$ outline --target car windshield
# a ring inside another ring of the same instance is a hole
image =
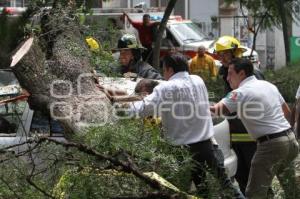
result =
[[[206,38],[205,36],[197,26],[193,23],[192,23],[188,22],[190,23],[185,23],[171,24],[170,28],[182,42],[186,43],[190,43],[195,42],[202,41]]]
[[[0,137],[3,136],[7,136],[8,134],[15,135],[16,132],[18,127],[21,122],[22,118],[22,115],[24,111],[26,103],[25,101],[19,101],[15,102],[11,102],[6,104],[1,104],[0,107]],[[4,100],[1,98],[0,98],[0,99]]]

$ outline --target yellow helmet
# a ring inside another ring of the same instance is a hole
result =
[[[240,42],[235,38],[231,36],[222,36],[215,42],[215,46],[214,48],[216,53],[227,50],[232,50],[235,57],[241,57],[243,52],[247,51],[246,50],[245,48],[241,47]]]
[[[91,51],[99,51],[100,47],[100,45],[95,39],[91,37],[88,37],[85,39]]]

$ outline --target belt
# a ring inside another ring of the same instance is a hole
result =
[[[257,137],[257,142],[260,143],[273,139],[278,138],[283,136],[287,136],[289,133],[293,132],[292,129],[289,129],[285,130],[281,132],[268,135],[262,136],[258,138]]]
[[[211,139],[206,139],[208,140],[200,141],[195,143],[187,144],[187,146],[192,147],[194,147],[200,144],[202,144],[206,143],[211,142]]]

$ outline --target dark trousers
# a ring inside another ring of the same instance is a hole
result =
[[[250,168],[251,166],[251,161],[256,150],[256,142],[233,142],[232,145],[232,147],[236,153],[238,161],[237,171],[235,177],[243,194],[245,194],[245,192],[248,180]]]
[[[208,189],[206,178],[206,172],[209,171],[218,181],[223,191],[225,189],[230,196],[227,198],[237,198],[241,199],[245,197],[243,195],[238,188],[234,186],[225,171],[224,161],[224,157],[222,152],[217,145],[213,145],[210,140],[204,141],[189,145],[189,149],[192,155],[193,159],[196,163],[196,167],[193,171],[192,176],[194,182],[198,190],[202,197],[208,197]]]
[[[143,60],[148,63],[152,66],[153,63],[152,62],[153,58],[152,60],[153,55],[152,48],[153,47],[149,46],[143,51],[142,56]]]
[[[235,177],[243,194],[245,194],[245,190],[247,185],[249,173],[251,165],[251,161],[254,154],[256,150],[256,142],[232,142],[232,147],[236,153],[238,161],[237,167],[237,171]],[[240,133],[244,133],[242,134],[248,133],[246,129],[240,119],[236,118],[228,120],[230,127],[230,133],[238,134]]]

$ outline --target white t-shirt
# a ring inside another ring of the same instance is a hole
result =
[[[290,128],[290,124],[285,117],[282,109],[282,105],[285,101],[279,92],[276,86],[266,81],[256,79],[255,76],[250,76],[241,82],[238,88],[229,93],[226,97],[222,99],[222,103],[227,107],[230,112],[237,112],[239,117],[242,121],[250,135],[255,139],[264,135],[277,133],[286,130]]]
[[[297,100],[300,98],[300,84],[296,93],[296,96],[295,96]]]
[[[132,111],[139,114],[143,117],[151,115],[156,115],[161,116],[166,139],[175,145],[183,145],[190,144],[210,139],[213,135],[213,125],[209,105],[207,89],[202,79],[198,76],[194,75],[190,75],[186,72],[178,72],[171,77],[168,81],[160,83],[159,85],[154,88],[153,92],[142,101],[133,103],[132,107]]]

